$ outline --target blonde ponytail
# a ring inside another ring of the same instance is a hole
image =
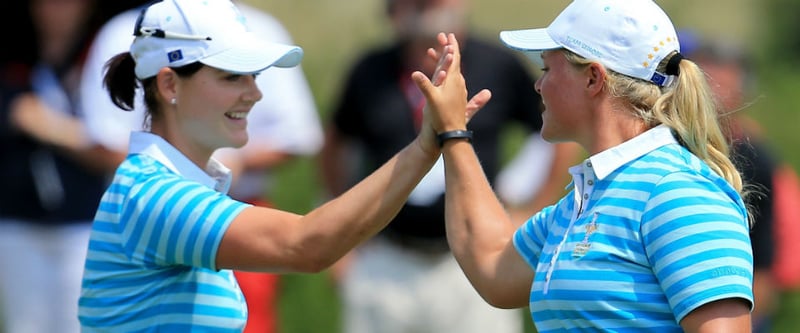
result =
[[[701,69],[690,60],[684,59],[679,62],[679,74],[669,86],[663,88],[648,82],[610,71],[605,86],[611,95],[627,101],[630,107],[650,128],[663,123],[673,130],[682,144],[728,182],[736,191],[745,196],[742,178],[729,156],[730,144],[720,121],[721,115],[718,110],[713,94]],[[568,50],[563,50],[568,61],[577,66],[585,66],[592,62]],[[666,66],[670,59],[678,53],[674,53],[663,60],[661,67]]]

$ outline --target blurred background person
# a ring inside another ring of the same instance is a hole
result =
[[[79,86],[87,48],[96,30],[108,16],[127,5],[129,1],[111,3],[88,0],[31,0],[7,2],[2,6],[2,29],[14,35],[0,62],[0,182],[4,187],[0,197],[0,314],[3,332],[14,333],[39,332],[78,332],[77,307],[83,266],[92,219],[101,195],[107,184],[106,176],[123,157],[112,151],[92,144],[82,120]]]
[[[272,206],[270,199],[273,180],[271,170],[299,156],[312,156],[322,147],[323,133],[312,94],[301,67],[291,68],[273,68],[268,75],[259,75],[255,80],[263,95],[262,100],[255,104],[248,119],[247,129],[250,139],[244,147],[238,149],[224,148],[215,152],[214,157],[233,170],[234,178],[229,194],[235,199],[262,206]],[[136,109],[131,112],[122,111],[113,104],[102,84],[105,62],[118,53],[127,51],[133,39],[132,29],[141,10],[137,8],[121,13],[109,21],[98,34],[88,56],[81,93],[87,104],[86,111],[88,128],[93,140],[110,149],[122,152],[127,151],[129,132],[150,126],[145,116],[142,96],[137,96]],[[247,301],[249,315],[245,333],[278,332],[278,306],[279,276],[275,274],[236,271],[235,275]],[[290,34],[277,19],[267,13],[240,1],[236,1],[236,5],[245,17],[249,28],[268,40],[279,43],[294,45]]]
[[[463,49],[462,67],[470,96],[487,87],[492,93],[492,99],[468,125],[476,134],[473,141],[487,175],[496,175],[501,166],[501,133],[512,124],[520,124],[535,138],[541,126],[540,99],[533,89],[534,78],[514,55],[501,48],[467,34],[467,3],[463,0],[386,0],[386,13],[396,38],[390,45],[367,52],[352,67],[326,129],[326,139],[321,158],[321,171],[330,195],[337,195],[388,159],[393,153],[416,135],[422,116],[424,98],[410,78],[412,71],[431,72],[436,64],[424,54],[426,49],[437,46],[435,35],[442,31],[457,33]],[[397,216],[381,234],[337,263],[332,272],[340,287],[344,333],[385,332],[522,332],[523,318],[520,311],[495,309],[485,303],[471,287],[449,251],[444,228],[444,181],[443,166],[441,159],[415,190]],[[544,180],[540,191],[528,199],[537,204],[519,203],[520,209],[537,209],[529,205],[545,205],[555,201],[569,182],[566,167],[577,161],[578,146],[561,145],[527,152],[534,155],[534,162],[522,170]]]
[[[730,126],[731,154],[733,161],[754,194],[747,197],[747,204],[751,207],[755,222],[750,232],[754,261],[754,276],[753,289],[755,305],[752,315],[754,332],[770,332],[770,320],[776,311],[776,304],[779,290],[772,272],[775,256],[775,236],[774,183],[776,170],[780,163],[760,124],[748,114],[753,103],[753,94],[757,91],[754,65],[747,51],[740,45],[732,40],[701,35],[691,30],[679,31],[679,38],[684,55],[697,63],[706,74],[710,86],[717,100],[723,120]]]

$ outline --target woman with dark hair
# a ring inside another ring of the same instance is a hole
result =
[[[240,147],[248,141],[246,126],[249,111],[262,96],[254,77],[270,67],[294,67],[303,58],[300,47],[264,41],[248,30],[243,16],[229,0],[163,0],[143,9],[133,30],[136,37],[129,51],[110,59],[104,82],[113,101],[122,109],[132,109],[138,87],[144,89],[144,100],[150,120],[149,132],[132,132],[129,151],[97,208],[85,266],[79,314],[84,332],[188,331],[242,332],[247,316],[246,305],[231,270],[282,272],[317,272],[332,264],[348,251],[383,228],[397,212],[415,186],[439,157],[434,133],[426,122],[420,135],[375,173],[340,196],[304,215],[243,203],[226,195],[231,179],[230,170],[211,157],[214,151],[223,147]],[[473,113],[489,99],[485,94],[475,99],[467,111]],[[444,51],[442,68],[448,69],[453,56]]]

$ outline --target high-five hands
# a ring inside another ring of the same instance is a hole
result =
[[[424,151],[439,151],[435,139],[436,133],[454,130],[464,130],[468,122],[491,98],[491,92],[485,88],[467,101],[467,90],[460,66],[460,51],[458,43],[454,34],[439,33],[437,39],[442,48],[441,53],[432,48],[428,50],[428,55],[434,59],[439,59],[431,80],[424,74],[418,71],[412,74],[412,78],[427,100],[425,111],[425,119],[420,137]]]

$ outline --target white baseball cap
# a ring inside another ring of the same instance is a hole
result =
[[[294,67],[300,63],[304,52],[300,47],[264,41],[248,29],[245,18],[230,0],[162,0],[154,3],[142,10],[134,29],[135,38],[131,46],[130,51],[136,63],[135,72],[138,79],[145,79],[156,75],[162,67],[178,67],[197,62],[225,71],[241,74],[251,74],[260,72],[271,66],[282,67]]]
[[[667,86],[673,77],[656,70],[662,60],[674,51],[681,51],[674,25],[664,11],[652,0],[575,0],[565,8],[547,28],[504,31],[500,32],[500,38],[508,47],[525,52],[527,56],[541,65],[541,51],[563,48],[567,49],[590,60],[599,62],[608,68],[618,73],[652,82],[660,86]]]

